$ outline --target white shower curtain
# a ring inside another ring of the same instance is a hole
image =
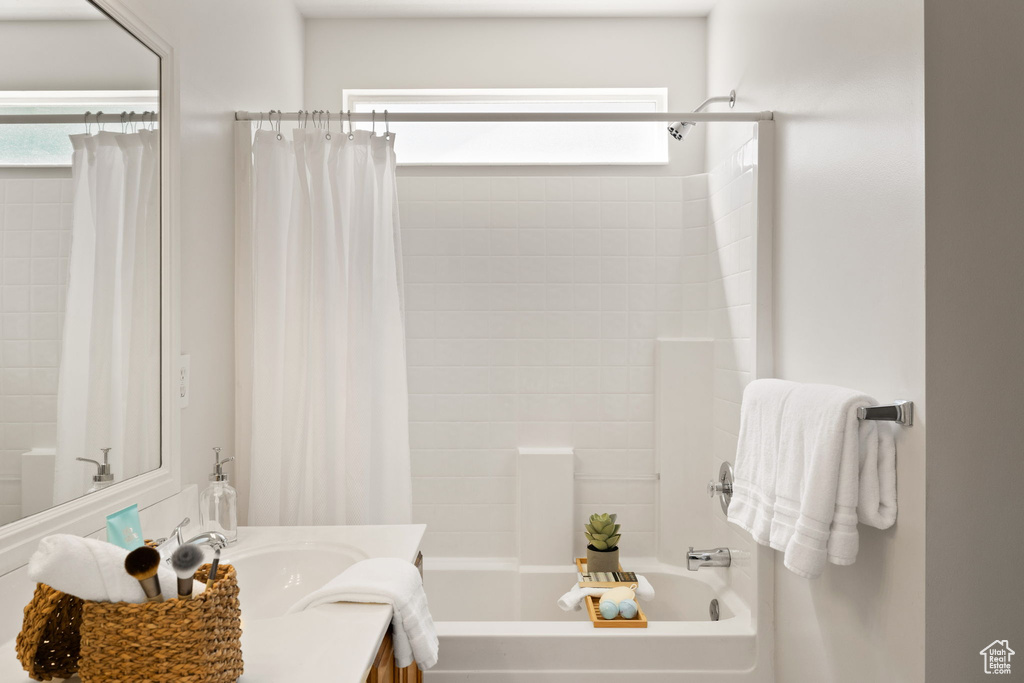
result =
[[[251,245],[251,269],[239,268],[239,276],[251,279],[239,285],[252,293],[251,330],[239,331],[240,358],[251,359],[251,403],[251,426],[239,443],[250,442],[248,523],[258,525],[409,523],[412,518],[402,274],[393,141],[358,130],[351,141],[347,134],[335,133],[329,141],[323,129],[294,129],[294,142],[269,131],[257,131],[253,145]]]
[[[110,461],[116,482],[159,466],[160,282],[159,132],[142,131],[130,134],[103,132],[92,135],[73,135],[72,179],[73,189],[72,241],[68,270],[68,282],[57,399],[57,434],[54,503],[62,503],[88,491],[96,466],[76,461],[79,456],[102,461],[101,448],[110,448]]]

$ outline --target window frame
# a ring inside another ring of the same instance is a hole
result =
[[[573,111],[614,111],[586,107],[587,103],[634,105],[639,104],[651,104],[650,113],[668,112],[668,87],[649,87],[645,88],[459,88],[455,89],[413,88],[342,89],[342,111],[368,113],[375,108],[378,115],[377,128],[379,132],[383,123],[383,111],[388,105],[410,103],[422,105],[437,105],[429,111],[441,113],[452,111],[450,104],[492,104],[504,102],[528,103],[532,105],[548,103],[579,103],[583,105]],[[618,160],[611,158],[593,161],[479,161],[402,161],[400,154],[397,163],[401,166],[661,166],[669,164],[669,140],[667,134],[657,154],[645,160]],[[368,129],[370,124],[356,124],[356,128]],[[566,122],[566,126],[594,125]],[[415,125],[452,126],[449,123]],[[624,125],[608,123],[602,125]],[[523,125],[513,122],[513,126]]]

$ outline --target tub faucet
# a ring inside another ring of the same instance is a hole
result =
[[[718,548],[707,550],[696,550],[690,545],[687,557],[687,569],[690,571],[696,571],[702,567],[729,567],[731,564],[731,551],[727,548]]]

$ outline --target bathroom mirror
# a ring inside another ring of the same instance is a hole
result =
[[[62,504],[117,489],[120,484],[162,468],[162,380],[167,365],[165,295],[166,167],[161,157],[166,138],[162,130],[161,56],[107,1],[95,4],[86,0],[0,0],[0,60],[9,67],[0,71],[0,435],[0,525],[9,525]]]

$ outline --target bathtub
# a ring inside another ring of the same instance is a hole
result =
[[[641,604],[650,622],[647,629],[595,629],[584,612],[562,612],[555,600],[572,586],[577,577],[572,566],[519,566],[513,561],[427,558],[424,579],[430,608],[438,627],[440,654],[437,666],[424,674],[429,683],[465,682],[492,683],[566,683],[570,681],[754,681],[758,655],[755,624],[748,606],[723,582],[724,574],[708,569],[692,572],[655,561],[630,561],[630,568],[646,576],[656,590],[656,600]],[[720,620],[712,621],[708,609],[713,598],[718,600]]]

